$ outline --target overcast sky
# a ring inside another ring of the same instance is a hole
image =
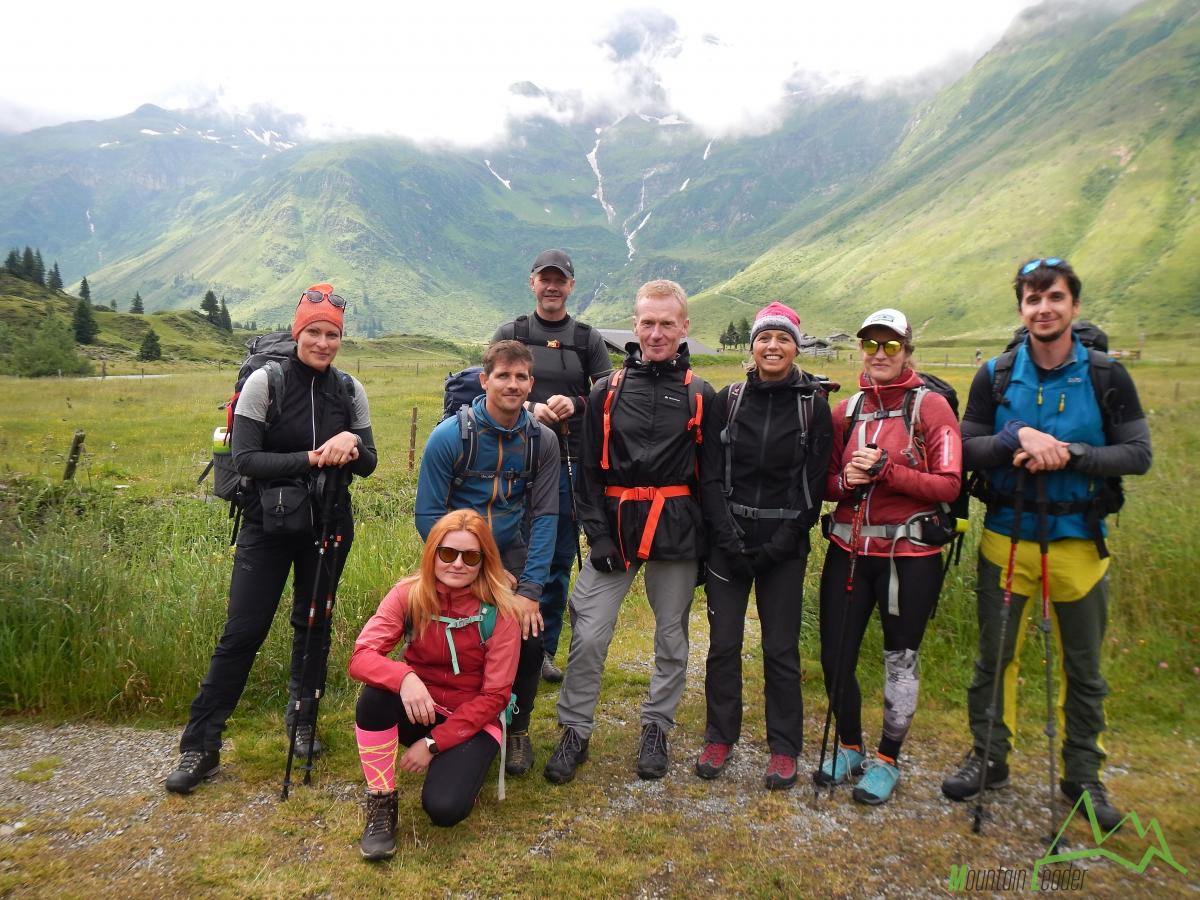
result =
[[[384,133],[465,145],[500,138],[510,116],[541,112],[566,117],[581,109],[622,111],[655,101],[716,135],[767,129],[798,72],[818,73],[837,82],[878,83],[981,55],[1032,0],[843,0],[818,4],[783,0],[654,0],[637,4],[532,0],[485,3],[445,0],[298,2],[209,0],[204,3],[43,1],[8,4],[3,18],[4,52],[0,56],[0,128],[11,131],[76,119],[117,117],[148,101],[173,109],[213,102],[240,111],[261,103],[305,116],[310,136]],[[555,93],[558,101],[514,96],[508,87],[527,80]]]

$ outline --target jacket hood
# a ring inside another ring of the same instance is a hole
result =
[[[860,373],[859,380],[859,387],[869,396],[876,397],[880,402],[881,408],[889,408],[898,403],[910,389],[920,386],[923,382],[915,369],[911,368],[905,370],[892,382],[882,385],[878,385],[864,373]]]
[[[677,353],[670,359],[659,362],[646,362],[642,360],[640,344],[636,341],[625,344],[626,356],[622,366],[630,368],[638,368],[655,373],[659,373],[690,368],[690,357],[686,339],[680,345]]]

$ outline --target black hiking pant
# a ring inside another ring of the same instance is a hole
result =
[[[482,729],[466,741],[436,754],[432,759],[426,772],[422,792],[422,806],[433,824],[442,827],[450,827],[465,819],[472,810],[492,762],[499,753],[499,744]],[[435,725],[447,720],[445,715],[437,714],[434,726],[409,721],[399,694],[364,685],[356,707],[356,723],[359,728],[371,731],[384,731],[397,726],[399,743],[407,747],[427,736]]]
[[[753,580],[762,635],[767,741],[772,753],[798,757],[802,744],[803,716],[798,645],[800,632],[804,578],[808,553],[779,563]],[[709,556],[706,589],[710,642],[706,665],[705,688],[707,715],[705,741],[732,744],[739,739],[742,719],[742,651],[746,613],[752,581],[730,574],[724,553],[714,548]]]
[[[919,689],[918,652],[941,588],[943,578],[941,554],[916,557],[896,557],[895,562],[899,583],[897,616],[888,613],[888,591],[891,573],[889,557],[858,556],[852,596],[847,598],[846,586],[849,554],[835,543],[829,544],[822,574],[820,606],[821,659],[827,693],[831,698],[840,683],[840,701],[835,707],[838,739],[845,745],[862,745],[861,694],[856,671],[862,640],[875,606],[879,607],[884,649],[884,711],[879,753],[897,760],[915,713]],[[837,645],[845,621],[845,642],[840,649]]]
[[[191,705],[190,716],[180,742],[180,750],[220,750],[225,723],[235,709],[245,687],[256,654],[267,636],[289,574],[294,571],[291,619],[293,634],[288,693],[311,699],[319,688],[323,693],[330,640],[330,621],[325,618],[325,599],[330,587],[329,570],[332,562],[332,587],[335,591],[353,540],[353,522],[348,522],[342,530],[342,543],[335,552],[331,541],[317,591],[317,610],[309,645],[309,660],[302,687],[300,683],[311,595],[320,560],[320,548],[312,534],[268,535],[257,521],[246,520],[237,537],[226,622],[199,690]]]

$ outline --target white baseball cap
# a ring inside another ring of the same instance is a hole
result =
[[[891,308],[883,308],[873,313],[866,318],[857,333],[857,337],[862,337],[864,332],[869,328],[878,326],[892,331],[902,338],[911,339],[912,333],[907,318],[901,311]]]

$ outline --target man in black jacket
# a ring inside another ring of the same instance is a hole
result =
[[[567,672],[559,695],[558,718],[563,730],[558,747],[544,769],[547,780],[561,784],[570,781],[586,757],[605,660],[621,604],[644,562],[647,599],[655,614],[655,664],[648,697],[642,707],[637,774],[646,780],[664,777],[669,766],[667,734],[685,685],[688,648],[687,620],[693,596],[698,562],[705,556],[705,533],[696,480],[703,417],[713,402],[713,389],[692,374],[684,342],[689,324],[686,294],[677,283],[657,279],[641,286],[635,300],[634,329],[638,342],[629,346],[624,366],[593,386],[585,414],[578,512],[592,549],[575,583],[569,603],[572,633]]]
[[[575,285],[573,261],[563,250],[548,249],[538,255],[532,264],[529,283],[536,302],[534,312],[498,327],[491,341],[516,340],[528,346],[533,356],[534,385],[526,406],[534,417],[559,435],[561,457],[559,495],[559,517],[554,553],[540,602],[544,627],[542,635],[545,656],[540,674],[547,682],[561,682],[564,674],[555,664],[572,569],[578,546],[578,527],[573,495],[580,456],[583,415],[587,397],[593,383],[612,369],[606,347],[598,331],[568,315],[566,305]],[[533,760],[527,737],[518,753],[509,753],[510,770],[527,771]]]

